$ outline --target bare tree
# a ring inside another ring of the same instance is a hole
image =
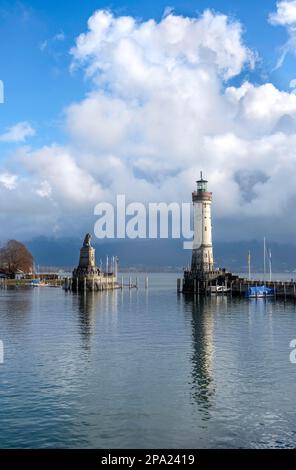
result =
[[[14,277],[16,273],[20,271],[26,273],[32,272],[33,266],[33,257],[32,255],[23,244],[15,240],[10,240],[4,247],[0,249],[0,270],[10,276]]]

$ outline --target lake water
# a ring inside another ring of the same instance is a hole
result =
[[[296,366],[289,361],[290,341],[296,337],[296,308],[295,303],[210,297],[199,301],[176,294],[176,274],[155,274],[150,276],[149,289],[128,290],[80,295],[65,292],[61,289],[47,288],[0,290],[0,338],[4,344],[4,362],[0,367],[0,447],[77,448],[205,448],[296,447],[296,410],[295,406]],[[143,275],[138,284],[144,285]]]

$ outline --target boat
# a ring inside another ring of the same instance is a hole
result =
[[[39,279],[33,279],[30,284],[33,287],[47,287],[48,285],[44,282]]]
[[[261,298],[274,297],[275,293],[274,289],[273,288],[269,288],[265,286],[259,286],[261,287],[255,286],[257,287],[249,287],[246,292],[246,297],[249,298]]]
[[[210,286],[209,289],[210,294],[217,295],[223,295],[230,292],[230,288],[225,287],[227,286],[222,285],[218,285],[216,286]]]
[[[267,287],[264,284],[266,281],[266,257],[269,261],[269,282],[273,281],[272,280],[272,260],[271,249],[267,250],[266,245],[266,239],[264,236],[264,262],[263,267],[264,265],[264,270],[263,285],[261,286],[250,286],[246,291],[245,296],[248,298],[260,298],[275,297],[275,291],[273,288]],[[248,256],[248,260],[249,280],[251,283],[251,253],[249,250]]]

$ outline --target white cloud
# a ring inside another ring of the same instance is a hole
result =
[[[64,32],[62,31],[60,31],[50,38],[43,40],[39,45],[39,49],[43,52],[48,49],[52,49],[54,45],[55,42],[64,42],[66,38],[66,36]]]
[[[131,81],[126,91],[135,86],[140,89],[143,82],[147,90],[147,82],[151,79],[151,89],[164,79],[165,75],[182,66],[196,70],[199,66],[203,65],[216,70],[223,78],[228,79],[240,73],[243,66],[247,64],[254,65],[254,57],[250,50],[243,45],[241,38],[242,31],[241,24],[236,21],[230,21],[226,15],[214,14],[207,9],[200,18],[189,18],[170,14],[166,16],[158,23],[153,20],[138,23],[133,17],[114,17],[111,13],[99,10],[88,21],[89,31],[79,36],[72,51],[75,62],[87,64],[89,76],[97,75],[99,82],[109,81],[115,70],[129,77]]]
[[[254,55],[243,42],[241,23],[208,11],[196,18],[186,18],[169,13],[157,23],[153,20],[141,22],[129,17],[116,17],[109,13],[99,10],[89,19],[87,31],[78,37],[72,52],[74,67],[82,67],[91,81],[91,91],[81,100],[68,106],[65,115],[65,127],[69,136],[68,146],[51,145],[37,150],[22,149],[16,157],[22,173],[15,191],[11,192],[4,211],[16,211],[21,208],[23,216],[38,218],[38,224],[31,225],[31,230],[48,231],[47,215],[51,226],[58,227],[62,234],[81,229],[81,225],[94,222],[92,216],[94,205],[99,201],[112,199],[117,193],[125,193],[128,200],[143,201],[188,201],[200,169],[204,170],[214,194],[215,220],[227,221],[225,232],[229,238],[244,224],[243,238],[257,235],[260,227],[265,230],[268,222],[277,217],[277,223],[269,224],[273,235],[280,229],[288,236],[294,233],[296,217],[291,209],[296,199],[296,178],[294,170],[296,158],[296,97],[294,93],[282,92],[270,83],[259,86],[247,81],[240,86],[228,85],[227,80],[242,73],[245,68],[254,67]],[[0,201],[5,199],[6,187],[0,187]],[[246,221],[256,219],[256,226],[246,226]]]
[[[274,25],[279,25],[283,26],[287,28],[288,37],[288,41],[280,48],[280,55],[276,65],[275,70],[281,67],[285,61],[286,55],[290,52],[296,55],[296,0],[283,0],[276,3],[277,10],[269,15],[269,22]]]
[[[17,175],[6,172],[7,173],[0,173],[0,185],[1,185],[5,186],[3,187],[11,191],[12,190],[16,188],[17,180]]]
[[[280,25],[294,25],[296,22],[296,0],[283,0],[285,1],[281,1],[277,2],[276,7],[277,5],[277,11],[269,15],[269,20],[271,24]]]
[[[36,194],[43,198],[48,198],[51,196],[52,190],[52,189],[49,183],[46,180],[41,182],[39,187],[36,190]]]
[[[62,31],[60,31],[60,32],[56,34],[53,38],[54,41],[64,41],[66,38],[65,33]]]
[[[6,143],[15,142],[23,142],[29,137],[31,137],[35,135],[35,131],[28,122],[24,121],[25,122],[20,122],[11,127],[7,129],[4,133],[0,134],[0,142],[8,142]]]

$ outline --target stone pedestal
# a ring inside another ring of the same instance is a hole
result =
[[[95,253],[95,249],[90,245],[91,235],[87,234],[80,252],[79,265],[73,272],[72,277],[72,291],[98,291],[110,289],[114,289],[118,287],[116,276],[114,273],[104,273],[96,266]]]
[[[80,250],[80,252],[79,267],[83,269],[92,268],[96,268],[95,255],[95,250],[93,247],[89,246],[83,246]]]

